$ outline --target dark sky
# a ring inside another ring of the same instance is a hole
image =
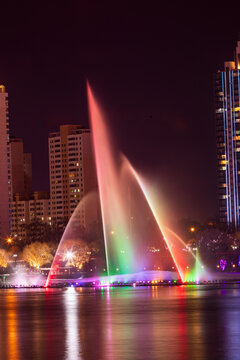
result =
[[[34,190],[48,190],[48,133],[58,130],[60,123],[88,124],[85,89],[85,79],[89,79],[97,97],[108,114],[109,122],[119,146],[138,170],[154,179],[176,217],[189,217],[201,221],[217,214],[215,135],[214,104],[214,74],[224,61],[232,59],[240,27],[239,16],[239,7],[229,10],[214,3],[212,7],[181,2],[143,1],[73,1],[40,1],[1,2],[1,22],[0,82],[6,85],[9,96],[11,134],[24,138],[25,151],[33,153]]]

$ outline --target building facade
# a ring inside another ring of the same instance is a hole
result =
[[[240,162],[240,42],[238,42],[235,53],[235,57],[234,61],[224,62],[224,70],[218,71],[216,75],[215,100],[217,148],[218,193],[219,211],[219,218],[220,222],[235,230],[239,228],[239,218]]]
[[[86,194],[97,190],[97,182],[92,141],[91,131],[80,126],[76,125],[62,125],[59,132],[49,134],[49,163],[50,185],[51,211],[51,216],[53,224],[60,223],[66,223],[73,213],[76,207]],[[97,206],[93,206],[90,213],[85,206],[82,206],[79,213],[81,225],[85,228],[88,223],[97,219]]]
[[[15,241],[23,242],[27,240],[29,241],[38,239],[44,225],[48,225],[51,226],[50,207],[50,202],[49,193],[45,192],[35,192],[31,195],[30,199],[26,200],[23,195],[17,194],[16,193],[15,198],[12,204],[12,231],[13,237]]]
[[[0,241],[10,235],[12,226],[11,217],[11,177],[10,160],[9,137],[9,126],[8,103],[8,95],[6,92],[5,88],[2,84],[0,87]]]
[[[14,199],[16,194],[20,194],[22,196],[27,200],[29,198],[32,192],[32,157],[30,153],[24,153],[23,140],[20,138],[10,137],[10,153],[11,175],[11,188],[12,198]]]
[[[50,206],[50,202],[49,193],[47,192],[34,192],[31,200],[29,200],[29,221],[32,222],[37,221],[46,223],[51,226]]]
[[[12,201],[12,235],[14,239],[14,240],[21,241],[25,241],[27,237],[27,226],[29,223],[29,201],[25,200],[24,197],[19,194],[18,193],[15,197],[14,201]]]

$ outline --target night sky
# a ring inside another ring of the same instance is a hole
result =
[[[24,138],[25,151],[33,153],[33,180],[34,190],[48,190],[48,133],[59,129],[60,124],[82,124],[88,127],[88,120],[85,89],[85,82],[88,78],[97,97],[108,115],[109,125],[120,148],[139,171],[154,180],[169,205],[173,217],[180,218],[187,217],[202,221],[217,214],[216,168],[214,101],[214,74],[223,64],[224,60],[232,60],[239,32],[239,10],[230,11],[220,5],[210,8],[194,3],[190,6],[183,2],[169,2],[162,7],[160,1],[73,1],[66,1],[32,2],[1,2],[1,22],[0,83],[5,85],[9,94],[10,126],[11,135]]]

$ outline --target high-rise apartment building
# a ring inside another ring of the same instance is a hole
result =
[[[90,130],[77,125],[62,125],[59,132],[49,134],[49,162],[50,184],[51,216],[53,224],[61,224],[68,221],[81,199],[90,192],[97,189],[97,182],[91,132]],[[97,219],[97,203],[96,206],[92,206],[91,211],[83,205],[80,211],[80,222],[83,227]]]
[[[24,153],[23,140],[20,138],[10,137],[10,154],[11,174],[12,196],[14,200],[16,194],[20,194],[22,196],[27,200],[30,196],[32,192],[32,157],[30,153]]]
[[[10,160],[9,137],[9,128],[8,105],[8,95],[6,92],[5,88],[2,84],[0,87],[0,239],[3,239],[11,233],[11,208],[10,210],[11,202],[11,177]]]
[[[42,192],[37,191],[39,192],[34,192],[31,200],[29,200],[29,218],[30,222],[33,221],[38,221],[46,223],[51,226],[50,207],[50,203],[49,194],[50,193],[41,191]]]
[[[51,226],[50,208],[50,204],[49,193],[45,192],[34,192],[31,196],[30,200],[26,200],[23,195],[17,193],[13,202],[12,203],[12,233],[15,240],[19,241],[34,240],[38,239],[40,234],[38,233],[41,229],[41,225],[44,224]]]
[[[26,197],[28,197],[32,192],[32,154],[30,153],[24,153],[24,192]]]
[[[239,210],[240,170],[240,40],[236,48],[234,61],[224,62],[224,70],[219,70],[216,75],[216,92],[215,96],[216,104],[216,124],[217,146],[218,176],[219,219],[221,222],[234,229],[239,228]]]
[[[19,194],[15,194],[14,200],[12,203],[12,234],[14,239],[18,241],[26,240],[27,236],[27,227],[26,227],[29,223],[29,201],[25,200],[23,196]]]

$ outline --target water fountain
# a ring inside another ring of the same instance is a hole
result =
[[[117,150],[109,133],[105,118],[94,96],[89,84],[87,84],[87,91],[90,121],[93,135],[93,142],[97,175],[103,229],[106,263],[106,276],[99,281],[103,284],[115,283],[133,283],[157,281],[196,281],[206,277],[205,271],[199,259],[193,252],[188,250],[185,243],[177,234],[167,227],[160,210],[158,197],[143,177],[139,175],[124,155]],[[59,260],[71,247],[70,243],[73,238],[80,239],[72,233],[77,220],[79,212],[84,202],[86,207],[87,198],[82,200],[71,218],[63,236],[56,254],[45,286],[51,285],[52,276],[59,265]],[[82,279],[81,282],[99,283],[96,277],[89,277],[86,279]],[[193,273],[189,274],[192,268],[198,269]]]

